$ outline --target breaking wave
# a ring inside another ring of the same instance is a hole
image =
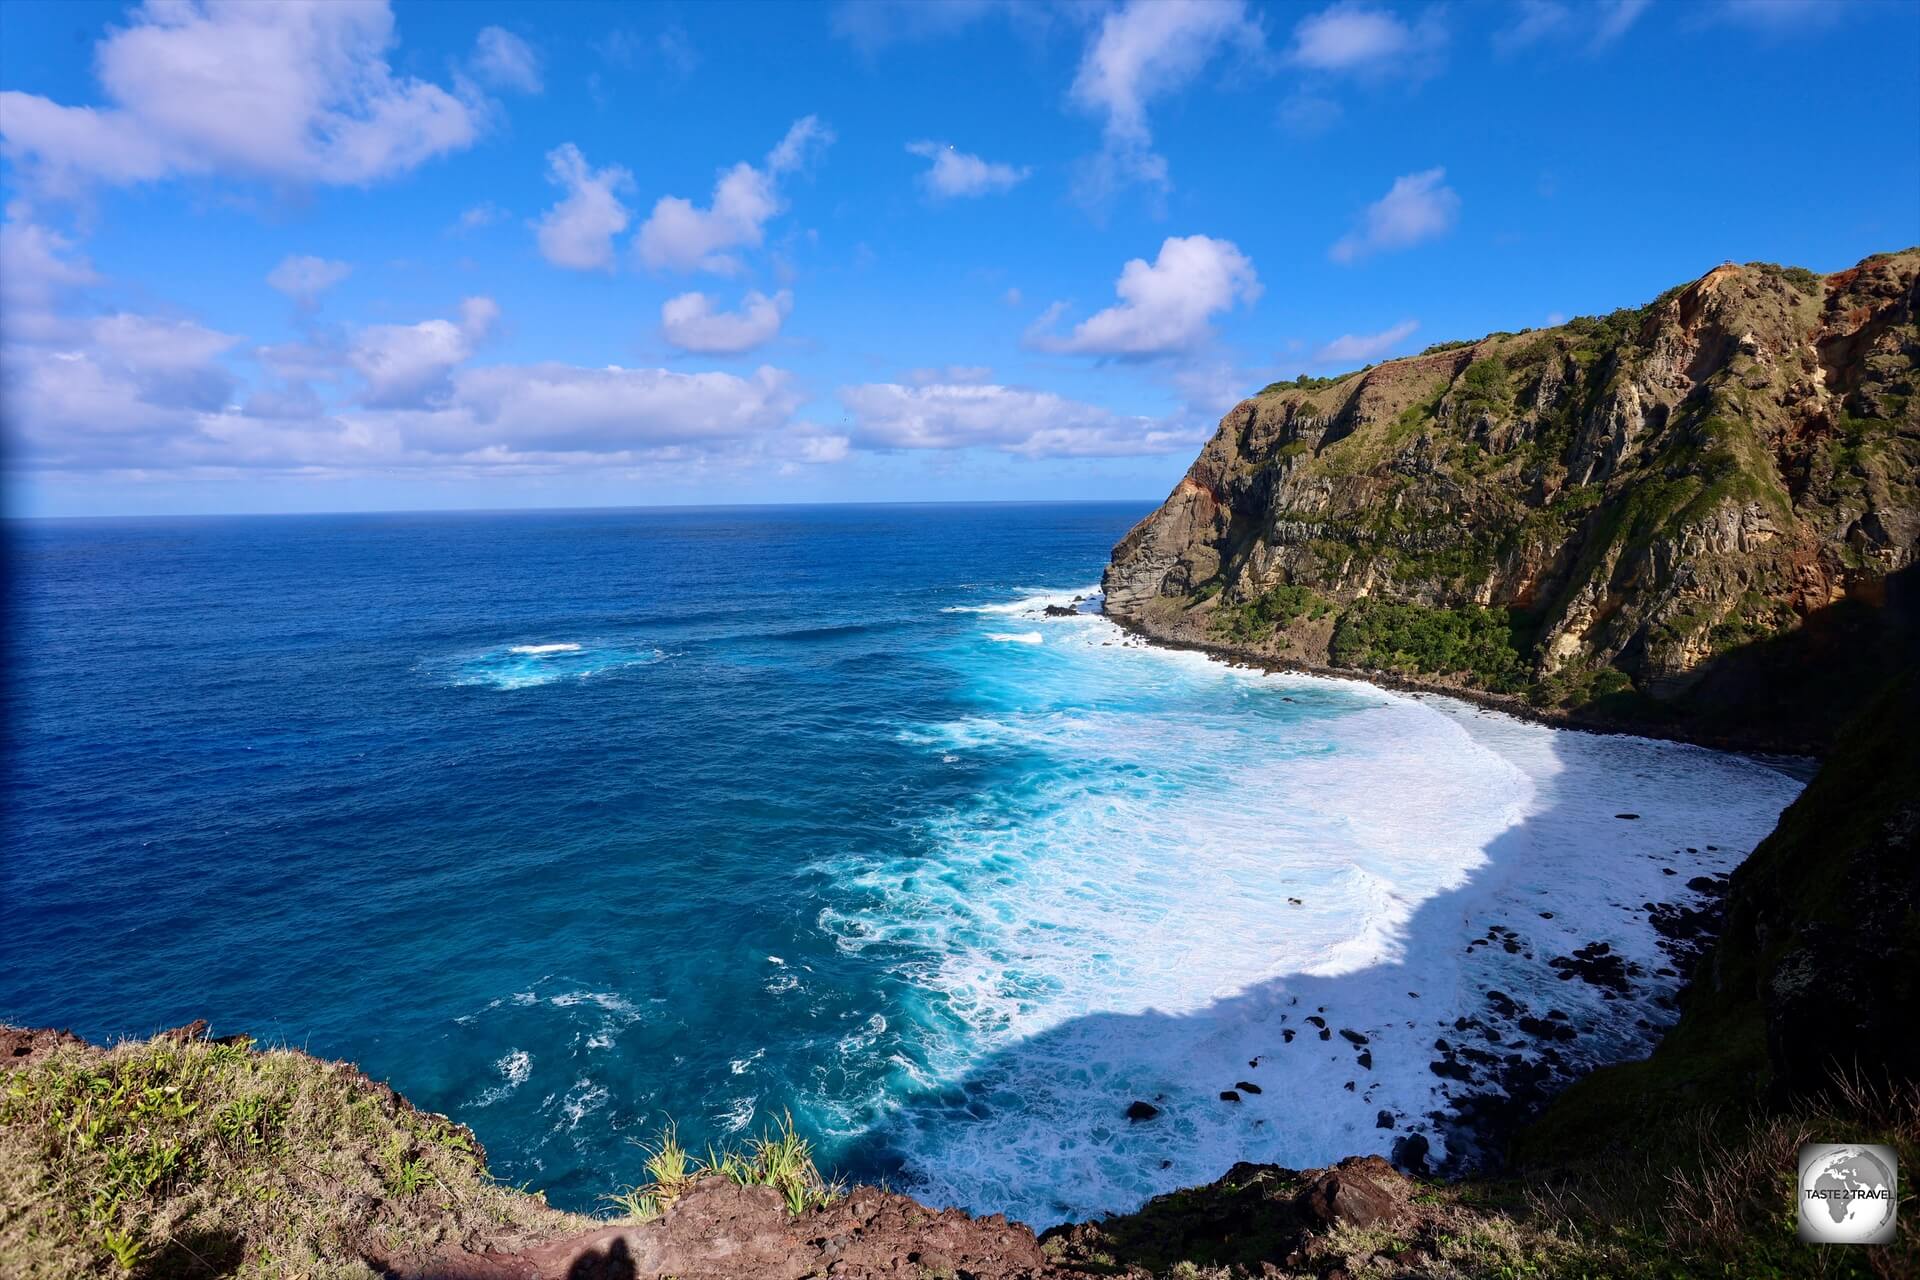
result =
[[[616,643],[546,642],[509,645],[466,655],[436,665],[445,682],[457,686],[514,690],[570,681],[582,681],[624,669],[654,664],[666,660],[667,653],[655,647]]]

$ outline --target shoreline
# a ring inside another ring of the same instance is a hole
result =
[[[1211,640],[1200,640],[1156,630],[1140,619],[1107,611],[1103,603],[1099,615],[1129,635],[1158,648],[1196,653],[1236,668],[1271,674],[1291,674],[1363,684],[1398,693],[1444,696],[1517,719],[1557,730],[1675,742],[1759,759],[1804,782],[1811,778],[1825,756],[1806,743],[1757,743],[1748,739],[1691,732],[1686,726],[1654,723],[1582,720],[1567,712],[1538,708],[1520,697],[1389,672],[1324,666]]]

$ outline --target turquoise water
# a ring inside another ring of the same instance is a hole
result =
[[[1428,1069],[1433,1028],[1480,1009],[1490,988],[1577,1023],[1576,1064],[1644,1052],[1676,988],[1641,905],[1737,862],[1799,785],[1756,762],[1668,744],[1564,734],[1355,683],[1260,676],[1130,642],[1087,603],[1109,548],[1146,506],[1066,504],[14,523],[6,854],[0,887],[0,1018],[112,1038],[194,1019],[349,1060],[478,1131],[499,1174],[582,1210],[641,1175],[641,1141],[672,1117],[692,1144],[752,1135],[788,1111],[841,1171],[1042,1223],[1128,1206],[1251,1157],[1302,1165],[1430,1133],[1449,1084]],[[1645,976],[1625,998],[1562,979],[1547,961],[1598,939],[1640,962]],[[1368,1068],[1342,1038],[1284,1037],[1312,1011],[1370,1036]],[[1523,950],[1467,945],[1500,922],[1527,939]],[[1264,1091],[1224,1105],[1216,1095],[1253,1073]],[[1122,1118],[1135,1097],[1163,1108],[1149,1125]]]

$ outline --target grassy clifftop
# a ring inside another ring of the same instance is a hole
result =
[[[1799,644],[1811,657],[1886,648],[1878,618],[1888,579],[1920,559],[1919,250],[1904,250],[1828,276],[1769,264],[1725,265],[1644,305],[1547,329],[1448,344],[1338,378],[1276,383],[1232,410],[1167,502],[1117,545],[1105,581],[1108,612],[1158,637],[1228,647],[1253,655],[1524,697],[1540,710],[1598,721],[1658,724],[1701,738],[1817,748],[1845,719],[1832,698],[1808,696],[1784,707],[1755,646]]]
[[[1363,1280],[1481,1280],[1486,1277],[1905,1276],[1920,1266],[1920,1244],[1909,1203],[1906,1234],[1895,1247],[1823,1252],[1795,1244],[1787,1216],[1792,1152],[1806,1138],[1894,1142],[1909,1168],[1920,1159],[1920,1098],[1909,1084],[1737,1115],[1695,1104],[1664,1112],[1659,1128],[1588,1130],[1621,1121],[1559,1118],[1552,1167],[1446,1185],[1404,1175],[1372,1156],[1313,1171],[1240,1164],[1212,1184],[1158,1197],[1137,1212],[1035,1235],[1013,1222],[933,1209],[875,1187],[827,1188],[792,1135],[772,1135],[773,1161],[757,1151],[704,1163],[658,1145],[648,1186],[610,1200],[607,1220],[557,1212],[534,1194],[496,1184],[468,1131],[420,1111],[349,1067],[290,1052],[169,1037],[101,1049],[39,1033],[4,1032],[7,1050],[27,1049],[0,1071],[0,1274],[27,1280],[109,1277],[299,1276],[319,1280],[587,1280],[592,1277],[692,1280],[795,1280],[815,1276],[1068,1280],[1091,1277],[1222,1280],[1274,1277]]]
[[[50,1034],[8,1032],[0,1083],[0,1273],[23,1280],[121,1274],[171,1276],[248,1274],[372,1277],[391,1260],[422,1259],[443,1248],[522,1243],[597,1225],[492,1181],[473,1133],[441,1116],[423,1113],[345,1064],[184,1034],[102,1049]]]

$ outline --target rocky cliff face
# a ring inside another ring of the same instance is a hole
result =
[[[1772,678],[1749,654],[1790,645],[1885,650],[1878,614],[1889,576],[1920,559],[1920,400],[1913,395],[1920,355],[1920,249],[1876,256],[1830,277],[1766,264],[1726,265],[1635,310],[1440,348],[1335,379],[1276,384],[1232,410],[1167,501],[1116,546],[1105,579],[1107,612],[1153,635],[1333,668],[1372,670],[1529,697],[1539,707],[1601,718],[1697,719],[1730,738],[1750,737],[1759,720],[1744,711]],[[1778,738],[1819,745],[1839,721],[1810,708],[1803,718],[1768,709]]]

